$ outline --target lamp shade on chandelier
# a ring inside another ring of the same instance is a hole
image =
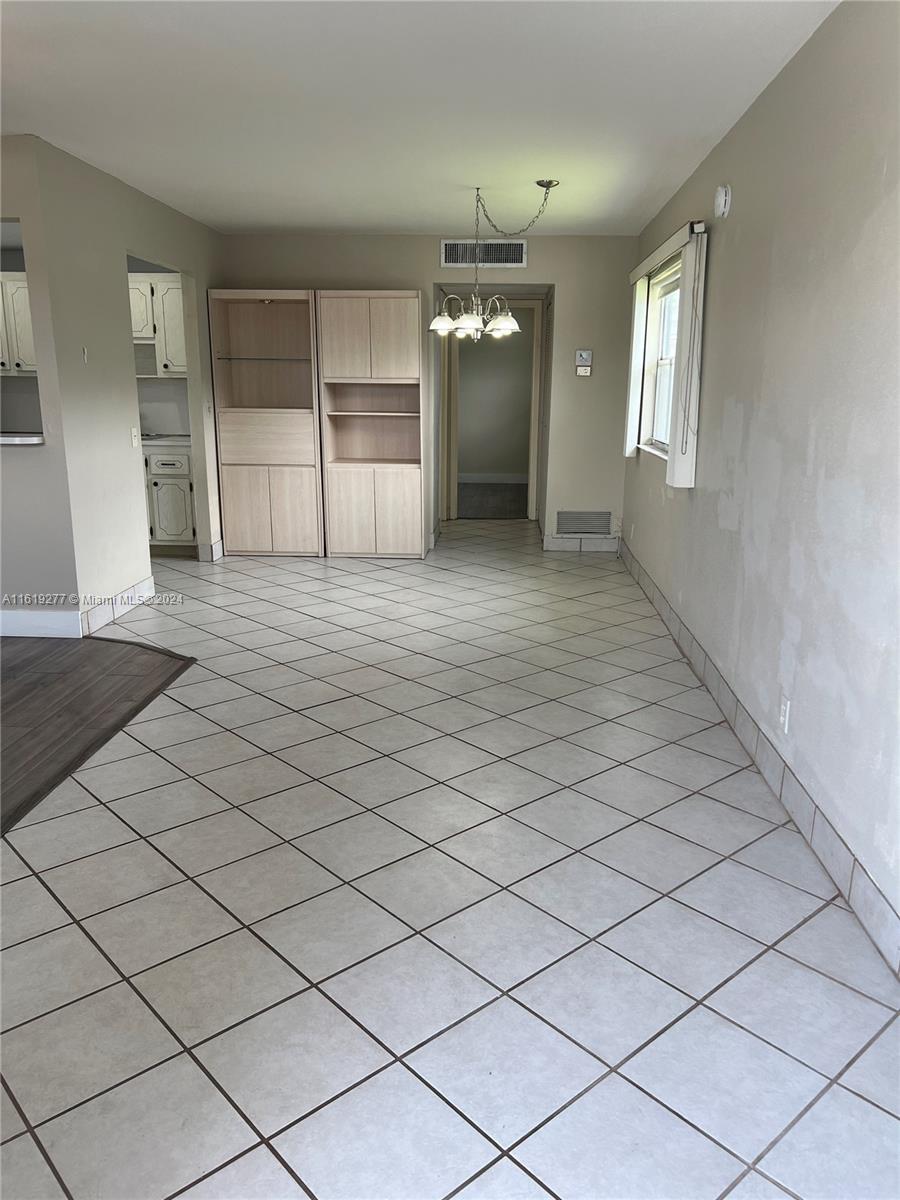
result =
[[[474,233],[474,278],[473,289],[468,301],[455,294],[447,295],[429,327],[431,331],[443,337],[453,334],[458,338],[470,338],[477,341],[486,334],[494,338],[503,338],[521,330],[510,309],[508,300],[501,294],[492,295],[486,302],[482,301],[479,284],[479,243],[480,217],[482,213],[493,230],[504,237],[518,237],[534,225],[546,209],[550,190],[559,185],[557,180],[539,180],[536,184],[544,190],[542,203],[538,211],[528,224],[520,230],[510,232],[500,229],[488,214],[480,190],[476,188]]]

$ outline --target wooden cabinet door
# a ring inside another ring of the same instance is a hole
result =
[[[314,554],[318,552],[318,530],[319,526],[316,484],[316,469],[312,467],[288,467],[269,467],[269,485],[271,512],[272,548],[274,552],[305,554]]]
[[[414,555],[420,556],[422,552],[422,517],[421,472],[414,468],[393,468],[377,467],[374,472],[376,548],[378,554]]]
[[[374,470],[370,467],[341,467],[329,468],[327,474],[327,548],[329,554],[374,554],[376,550],[375,521]]]
[[[11,366],[17,370],[26,371],[36,371],[36,362],[27,282],[23,281],[4,281],[3,286],[3,295]]]
[[[418,300],[414,298],[372,297],[369,302],[370,310],[371,354],[371,374],[373,379],[419,379],[420,324]]]
[[[188,542],[193,541],[193,511],[190,481],[185,478],[153,477],[150,481],[149,492],[152,504],[151,518],[153,527],[153,537],[155,541]]]
[[[222,467],[222,508],[225,548],[230,553],[265,553],[273,551],[268,468],[264,466],[246,466],[230,465]]]
[[[322,361],[321,365],[323,378],[367,379],[372,377],[369,322],[369,299],[365,297],[323,297],[320,301],[320,313],[319,332]]]
[[[173,283],[162,279],[155,282],[154,315],[156,323],[156,336],[158,375],[163,376],[186,373],[186,347],[183,308],[183,295],[180,276],[173,276]]]
[[[132,337],[134,341],[152,341],[154,337],[152,286],[150,280],[129,276],[129,295],[131,315]]]

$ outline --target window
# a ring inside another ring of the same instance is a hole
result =
[[[669,444],[677,339],[680,290],[681,261],[679,256],[676,262],[664,268],[650,279],[649,294],[648,331],[644,369],[644,381],[641,417],[641,443],[667,452]]]
[[[633,291],[633,319],[626,421],[625,456],[635,456],[641,449],[666,459],[666,483],[673,487],[693,487],[696,461],[700,382],[700,361],[707,234],[702,223],[692,221],[644,260],[630,275]]]

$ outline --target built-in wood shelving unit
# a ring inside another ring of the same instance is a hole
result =
[[[319,292],[318,302],[325,495],[326,543],[330,554],[422,556],[425,550],[422,455],[421,322],[419,293],[410,291],[374,292]]]
[[[218,291],[209,292],[224,542],[227,553],[322,554],[324,550],[314,295],[308,291]]]

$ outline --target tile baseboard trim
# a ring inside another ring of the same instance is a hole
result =
[[[221,539],[211,544],[201,543],[198,544],[198,560],[202,562],[214,562],[224,557],[224,549],[223,542]]]
[[[618,553],[620,545],[620,538],[616,535],[603,536],[597,535],[556,535],[546,534],[543,538],[543,547],[544,551],[585,552],[607,552]]]
[[[80,615],[81,636],[89,636],[95,634],[106,625],[112,623],[131,609],[155,594],[155,581],[151,575],[105,601],[82,611]]]
[[[900,973],[900,916],[841,836],[748,711],[701,644],[686,626],[649,574],[622,539],[618,552],[632,577],[652,604],[699,679],[708,689],[724,715],[725,719],[769,785],[893,972]]]

